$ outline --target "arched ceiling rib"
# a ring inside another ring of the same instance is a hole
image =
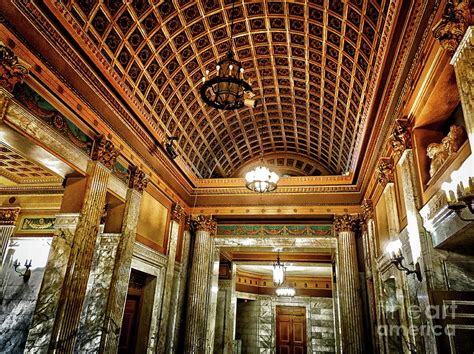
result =
[[[227,52],[230,32],[230,14],[233,3],[229,0],[188,1],[183,0],[165,1],[153,6],[148,0],[117,1],[111,0],[71,0],[65,5],[133,92],[135,96],[155,119],[155,128],[163,130],[170,136],[179,136],[177,149],[198,177],[208,177],[216,171],[223,176],[231,176],[249,162],[258,159],[261,151],[274,156],[293,154],[303,155],[316,166],[321,165],[332,174],[341,174],[352,163],[362,112],[365,106],[365,93],[373,74],[376,57],[383,49],[379,46],[389,0],[359,0],[342,2],[337,0],[287,1],[237,1],[235,8],[235,41],[236,55],[245,68],[245,77],[251,80],[260,102],[256,109],[242,109],[236,112],[222,112],[206,107],[200,99],[199,89],[205,69],[214,70],[216,62]],[[301,175],[309,174],[303,168]]]

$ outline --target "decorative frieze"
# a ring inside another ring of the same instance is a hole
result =
[[[19,215],[21,208],[19,207],[11,207],[3,208],[5,207],[0,207],[0,225],[15,225],[17,219]]]
[[[217,231],[217,223],[215,219],[211,216],[207,215],[199,215],[193,219],[193,221],[194,227],[196,231],[203,231],[207,232],[212,235],[215,235]]]
[[[114,144],[103,135],[102,135],[97,138],[95,142],[94,147],[92,154],[92,159],[99,162],[112,171],[112,169],[120,152],[115,148]]]
[[[393,168],[394,170],[393,159],[390,157],[384,157],[380,159],[376,169],[376,175],[378,183],[379,183],[383,186],[384,186],[388,183],[393,183],[394,181]]]
[[[11,49],[5,46],[0,42],[0,87],[2,87],[11,94],[16,84],[21,83],[27,77],[29,69],[25,65],[21,63],[17,57]]]
[[[145,190],[148,184],[149,180],[146,176],[145,173],[135,166],[133,166],[129,168],[131,170],[129,182],[129,188],[135,189],[137,191],[141,193]]]
[[[389,143],[393,151],[396,156],[401,156],[403,152],[407,149],[412,149],[411,128],[407,119],[396,119],[395,126],[393,131],[389,138]]]
[[[184,214],[184,210],[179,204],[175,203],[174,203],[172,207],[171,214],[171,219],[179,223],[181,220]]]
[[[449,0],[445,8],[442,18],[433,28],[433,36],[439,41],[442,48],[450,52],[454,52],[461,41],[470,23],[470,0]]]
[[[345,231],[355,231],[357,224],[359,220],[359,216],[357,215],[343,214],[345,215],[336,215],[334,218],[334,226],[335,230],[337,233]]]

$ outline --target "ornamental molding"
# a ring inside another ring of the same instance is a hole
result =
[[[405,119],[396,119],[395,124],[393,131],[388,140],[390,146],[395,156],[399,157],[407,149],[412,149],[411,127],[409,123],[408,119],[404,118]]]
[[[384,157],[380,159],[375,171],[378,183],[379,183],[383,186],[384,186],[389,183],[393,183],[394,181],[394,176],[393,171],[394,167],[393,160],[391,157]]]
[[[374,213],[373,204],[372,200],[368,199],[364,199],[361,205],[361,214],[362,218],[365,223],[369,221],[367,220],[374,219]]]
[[[184,210],[179,204],[175,203],[174,203],[172,207],[171,214],[171,219],[179,223],[181,220],[184,214]]]
[[[18,83],[22,83],[27,76],[28,76],[29,70],[27,66],[21,62],[11,49],[7,47],[0,42],[0,87],[3,87],[7,92],[12,93],[14,88]]]
[[[0,207],[0,225],[15,225],[16,222],[18,218],[21,208],[19,207]]]
[[[360,219],[359,215],[343,214],[345,215],[335,215],[334,220],[334,226],[336,233],[343,232],[353,232],[355,231],[357,226]]]
[[[113,165],[114,165],[119,154],[119,151],[115,148],[114,144],[103,135],[101,135],[95,140],[94,148],[92,154],[92,159],[99,162],[112,171]]]
[[[448,0],[441,19],[433,28],[433,37],[439,41],[442,48],[450,52],[455,52],[461,41],[468,27],[472,22],[470,11],[470,0]]]
[[[139,169],[139,168],[135,166],[131,166],[130,171],[129,188],[131,188],[141,193],[145,190],[149,182],[149,180],[143,171]]]
[[[194,218],[193,219],[193,224],[195,231],[202,231],[207,232],[214,236],[216,234],[217,230],[217,221],[210,215],[199,215]]]

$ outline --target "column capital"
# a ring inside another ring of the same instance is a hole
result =
[[[470,4],[469,0],[448,0],[441,19],[433,28],[433,37],[439,41],[442,48],[450,52],[454,52],[461,41],[470,23]]]
[[[382,157],[379,161],[376,168],[376,174],[378,183],[382,184],[384,187],[387,183],[391,183],[394,182],[393,167],[394,169],[393,160],[391,157]]]
[[[361,214],[362,218],[366,223],[369,219],[373,219],[374,217],[374,212],[372,200],[368,199],[364,199],[361,205]]]
[[[27,65],[23,64],[14,53],[11,49],[4,45],[0,41],[0,87],[2,87],[11,94],[16,84],[22,83],[27,76],[29,71]]]
[[[335,215],[334,220],[334,226],[337,233],[345,231],[351,231],[351,232],[355,231],[357,224],[359,220],[359,216],[357,215],[345,214],[343,215]]]
[[[217,231],[217,223],[215,219],[210,215],[198,215],[197,217],[193,218],[193,223],[196,231],[205,231],[210,233],[211,235],[215,235]]]
[[[470,61],[469,52],[474,46],[474,25],[470,25],[467,30],[465,34],[452,57],[450,64],[456,66],[459,60],[465,60]]]
[[[7,225],[15,225],[21,209],[20,207],[0,207],[0,226]]]
[[[392,133],[389,138],[389,144],[393,151],[396,156],[401,156],[403,152],[407,149],[412,149],[411,127],[407,118],[399,119],[395,120],[395,125]]]
[[[112,169],[113,165],[114,165],[119,154],[118,150],[115,148],[114,144],[103,135],[100,135],[96,140],[94,144],[94,148],[92,154],[92,159],[101,163],[108,169]]]
[[[175,203],[173,203],[171,213],[171,219],[179,223],[181,220],[184,214],[184,210],[179,204]]]
[[[149,180],[146,176],[145,173],[135,166],[131,166],[130,169],[131,171],[129,181],[129,188],[131,188],[141,193],[145,190],[148,184]]]

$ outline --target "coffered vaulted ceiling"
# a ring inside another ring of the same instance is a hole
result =
[[[236,56],[243,64],[246,79],[251,80],[259,102],[257,109],[244,108],[235,112],[222,112],[206,107],[198,94],[205,69],[214,70],[216,62],[228,51],[232,2],[228,0],[188,1],[166,1],[153,5],[147,0],[120,1],[108,0],[65,0],[68,10],[100,51],[108,65],[112,66],[126,86],[128,98],[144,108],[146,123],[158,132],[179,137],[177,150],[196,177],[205,178],[212,176],[240,177],[247,167],[257,161],[262,148],[267,162],[278,166],[280,172],[299,176],[339,174],[352,169],[357,162],[380,65],[386,50],[381,40],[390,0],[329,1],[325,0],[272,2],[268,1],[236,1],[234,26]]]

